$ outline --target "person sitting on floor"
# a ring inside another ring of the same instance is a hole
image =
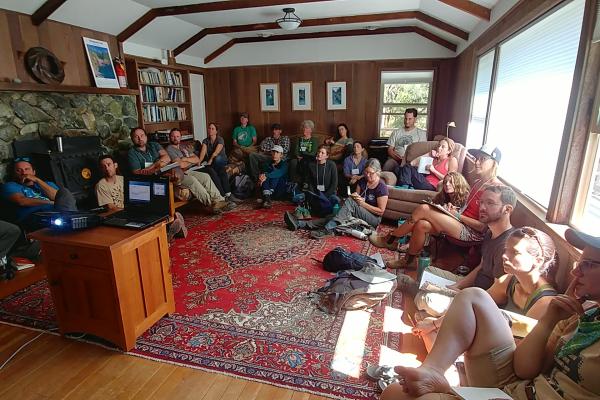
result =
[[[241,201],[232,195],[229,179],[229,177],[226,171],[226,167],[228,160],[223,138],[218,134],[218,125],[212,122],[208,124],[208,137],[203,139],[201,148],[199,154],[199,158],[200,162],[206,161],[205,169],[211,176],[219,192],[228,201]]]
[[[118,162],[117,164],[112,156],[107,154],[100,156],[99,163],[103,176],[98,182],[95,187],[96,198],[99,206],[106,206],[108,210],[123,209],[124,207],[124,181],[123,176],[117,174]]]
[[[351,137],[349,127],[344,123],[339,123],[336,129],[337,133],[336,137],[329,137],[325,139],[324,144],[330,146],[330,159],[334,161],[343,160],[346,155],[352,153],[352,145],[354,141]]]
[[[467,386],[500,388],[515,400],[546,399],[600,399],[600,382],[597,378],[600,359],[600,238],[591,236],[569,229],[564,235],[569,243],[583,251],[572,272],[573,280],[564,295],[559,295],[552,299],[547,309],[531,332],[516,346],[511,329],[490,295],[481,289],[472,288],[461,291],[455,298],[447,313],[433,348],[419,368],[395,367],[402,381],[388,386],[381,396],[381,400],[428,399],[457,399],[444,376],[444,372],[464,352]]]
[[[441,233],[461,241],[477,243],[482,241],[487,225],[479,220],[480,215],[479,208],[480,198],[488,185],[502,184],[496,177],[497,166],[502,156],[498,148],[493,148],[486,144],[480,149],[472,149],[468,151],[475,157],[475,171],[477,179],[468,196],[466,205],[462,208],[449,210],[453,215],[449,215],[440,211],[433,206],[423,204],[416,207],[411,216],[401,225],[383,239],[390,243],[407,234],[411,233],[408,250],[404,257],[392,264],[392,268],[402,268],[407,265],[411,265],[424,246],[427,235]]]
[[[284,150],[282,146],[274,145],[271,151],[272,160],[263,164],[261,173],[258,178],[258,182],[261,188],[263,199],[262,208],[272,208],[272,199],[282,199],[286,196],[288,167],[287,162],[284,158]]]
[[[318,144],[316,139],[311,136],[315,126],[313,121],[309,120],[304,120],[301,125],[302,133],[302,137],[299,138],[296,147],[296,157],[290,161],[290,167],[289,174],[290,180],[298,183],[302,183],[306,177],[309,162],[315,159]]]
[[[343,172],[345,180],[345,186],[342,190],[349,194],[355,191],[356,183],[363,178],[363,173],[367,160],[362,154],[364,149],[364,147],[361,142],[357,141],[353,143],[353,153],[344,159],[343,168]]]
[[[364,171],[365,177],[360,180],[357,185],[357,190],[345,201],[336,216],[330,219],[323,218],[309,221],[302,221],[295,218],[290,212],[286,212],[284,216],[284,221],[290,230],[303,229],[318,230],[311,234],[311,237],[318,239],[333,235],[336,227],[345,222],[351,217],[364,221],[375,229],[380,223],[388,201],[388,189],[386,184],[380,179],[381,169],[381,165],[377,159],[372,158],[368,160]]]
[[[272,135],[262,140],[259,147],[260,152],[252,153],[249,156],[249,174],[253,181],[257,181],[260,173],[260,168],[264,163],[268,163],[272,160],[272,156],[271,152],[274,146],[279,145],[283,150],[283,159],[286,160],[290,149],[290,140],[288,136],[283,136],[281,126],[278,122],[271,126]]]
[[[314,214],[322,216],[331,212],[330,208],[341,201],[336,195],[337,189],[337,180],[338,176],[336,166],[334,162],[328,159],[329,155],[329,146],[321,145],[317,151],[315,160],[308,163],[306,176],[302,186],[306,191],[306,200]]]
[[[0,189],[0,196],[7,206],[4,211],[6,216],[14,218],[13,222],[20,226],[26,231],[30,231],[40,228],[38,220],[32,214],[36,212],[47,211],[77,211],[77,207],[75,199],[71,192],[67,188],[63,187],[59,188],[54,182],[46,181],[37,177],[35,168],[28,157],[19,157],[14,160],[13,176],[14,180],[3,184]]]
[[[444,138],[439,141],[436,149],[432,149],[430,153],[415,159],[409,164],[402,165],[397,167],[394,172],[397,177],[399,186],[406,185],[411,186],[415,189],[437,191],[439,182],[445,177],[448,172],[455,172],[458,168],[458,160],[450,154],[454,151],[455,143],[451,138]],[[426,173],[419,173],[418,167],[423,157],[432,157],[432,162],[425,165]]]
[[[544,314],[552,298],[558,294],[554,286],[554,271],[558,263],[558,257],[553,240],[545,233],[532,227],[523,227],[513,230],[507,238],[503,260],[504,275],[496,279],[492,285],[487,291],[497,305],[504,310],[523,315],[537,320]],[[412,332],[422,337],[426,346],[429,350],[435,339],[437,328],[441,325],[443,318],[429,317],[417,323]],[[437,296],[437,306],[447,310],[452,299],[446,296]],[[420,291],[414,299],[418,304],[424,297]],[[425,312],[431,307],[425,306]]]

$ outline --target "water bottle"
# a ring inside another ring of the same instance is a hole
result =
[[[333,206],[332,211],[333,215],[337,215],[339,213],[340,207],[339,203],[337,203]]]
[[[350,232],[351,235],[361,240],[367,240],[367,235],[363,233],[364,232],[358,230],[352,229]]]
[[[430,265],[431,261],[430,257],[428,252],[424,251],[422,251],[418,259],[417,270],[417,281],[420,282],[423,273],[426,268]]]

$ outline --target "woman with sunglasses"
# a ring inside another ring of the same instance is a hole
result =
[[[546,399],[600,399],[600,380],[598,374],[600,363],[600,238],[567,229],[565,237],[569,243],[583,251],[571,274],[573,279],[565,294],[554,297],[530,334],[516,345],[510,328],[488,293],[478,288],[465,289],[456,296],[448,312],[432,350],[419,368],[395,367],[396,372],[402,377],[401,382],[389,385],[381,396],[382,400],[412,399],[433,393],[435,399],[456,399],[442,373],[464,352],[466,373],[469,386],[500,388],[515,400]]]
[[[497,168],[501,158],[501,153],[498,148],[485,144],[479,149],[470,149],[469,152],[475,160],[474,165],[475,182],[471,188],[465,204],[460,209],[448,205],[447,209],[451,215],[441,212],[434,207],[427,204],[417,206],[410,217],[401,225],[386,236],[379,236],[374,233],[369,238],[372,244],[378,247],[389,247],[401,237],[411,234],[408,250],[404,256],[398,260],[387,264],[388,268],[415,268],[416,257],[424,247],[427,235],[442,233],[460,241],[477,243],[482,241],[487,227],[485,223],[479,221],[479,213],[480,199],[487,185],[499,185],[503,184],[496,177]]]
[[[497,306],[504,310],[523,315],[537,320],[544,314],[553,297],[558,295],[553,278],[558,259],[554,243],[546,233],[531,227],[516,228],[507,238],[503,257],[504,275],[495,280],[493,284],[487,291]],[[442,318],[428,317],[416,324],[412,332],[422,337],[427,348],[430,349],[436,335],[437,329],[441,326]],[[419,292],[416,297],[416,301],[422,303],[426,296],[424,292]],[[446,310],[451,299],[449,297],[447,304],[436,304]],[[444,302],[441,297],[437,297],[438,302]]]

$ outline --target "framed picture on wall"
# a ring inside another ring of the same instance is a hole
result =
[[[293,82],[292,85],[292,111],[308,111],[312,110],[312,82]]]
[[[91,70],[95,81],[96,87],[103,88],[120,88],[114,68],[108,44],[107,42],[83,37],[84,45]]]
[[[346,82],[327,82],[327,110],[346,110]]]
[[[279,83],[266,83],[264,84],[260,84],[260,95],[261,111],[266,112],[279,112]]]

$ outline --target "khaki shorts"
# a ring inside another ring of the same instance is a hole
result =
[[[494,387],[501,388],[518,380],[514,372],[513,363],[513,356],[516,346],[514,342],[504,346],[493,349],[487,353],[474,356],[465,354],[465,368],[469,386],[486,387]]]

